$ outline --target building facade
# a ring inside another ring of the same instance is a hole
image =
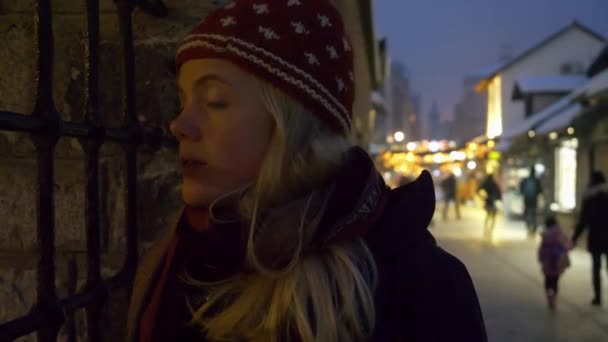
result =
[[[526,118],[525,103],[513,99],[513,91],[517,81],[523,76],[534,76],[557,75],[562,74],[565,68],[571,67],[580,70],[582,74],[586,68],[591,64],[603,47],[606,41],[603,37],[577,22],[574,22],[506,63],[499,65],[478,83],[477,89],[482,92],[487,92],[488,97],[486,123],[486,134],[490,139],[500,136],[504,131],[508,131]]]

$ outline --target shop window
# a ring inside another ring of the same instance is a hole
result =
[[[553,207],[561,211],[571,211],[575,209],[576,205],[576,197],[577,153],[578,143],[577,139],[570,139],[561,142],[555,151],[556,170],[555,175],[555,197],[557,206]]]

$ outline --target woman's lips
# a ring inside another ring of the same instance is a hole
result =
[[[189,177],[200,175],[201,170],[207,165],[206,163],[198,160],[186,159],[182,159],[181,162],[182,175]]]

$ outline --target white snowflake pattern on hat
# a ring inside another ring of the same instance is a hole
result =
[[[322,27],[332,27],[332,24],[328,16],[322,14],[318,14],[317,17]]]
[[[330,45],[326,46],[326,51],[328,52],[331,59],[338,59],[339,57],[339,56],[335,47],[333,46]]]
[[[340,78],[336,78],[337,86],[339,92],[343,92],[346,88],[346,87],[343,80]]]
[[[226,27],[237,24],[236,23],[236,21],[234,17],[230,16],[220,19],[220,20],[223,27]]]
[[[217,58],[225,58],[278,87],[288,89],[290,95],[307,106],[310,110],[333,129],[348,133],[352,125],[352,103],[356,87],[352,68],[354,45],[345,31],[345,26],[339,14],[331,5],[332,0],[215,0],[214,4],[226,4],[212,20],[203,20],[188,36],[177,52],[176,64],[179,69],[185,61],[206,56],[210,52],[219,54]],[[299,47],[295,49],[290,49],[280,43],[292,39]],[[240,25],[244,25],[243,30],[233,30]],[[308,39],[318,35],[318,39]],[[273,18],[275,14],[282,17]]]
[[[261,26],[258,27],[258,32],[262,33],[266,39],[270,40],[271,39],[280,39],[280,37],[270,28],[268,28]]]
[[[299,34],[308,34],[310,33],[306,28],[302,22],[293,22],[292,20],[291,25],[294,29],[295,32]]]
[[[305,55],[307,59],[309,64],[312,65],[320,65],[318,58],[312,53],[306,52]]]
[[[256,4],[258,3],[254,4],[253,5],[253,9],[258,15],[263,14],[268,14],[269,12],[269,8],[267,3],[262,3]]]

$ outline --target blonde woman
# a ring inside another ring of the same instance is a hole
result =
[[[466,269],[458,260],[440,249],[426,229],[435,209],[432,177],[425,172],[418,180],[393,191],[387,188],[368,155],[349,141],[354,91],[352,50],[339,13],[327,0],[238,0],[210,14],[186,38],[176,53],[179,92],[182,110],[169,127],[178,140],[183,175],[182,194],[186,206],[167,236],[156,243],[140,262],[131,299],[128,326],[131,341],[487,341],[476,293]]]

